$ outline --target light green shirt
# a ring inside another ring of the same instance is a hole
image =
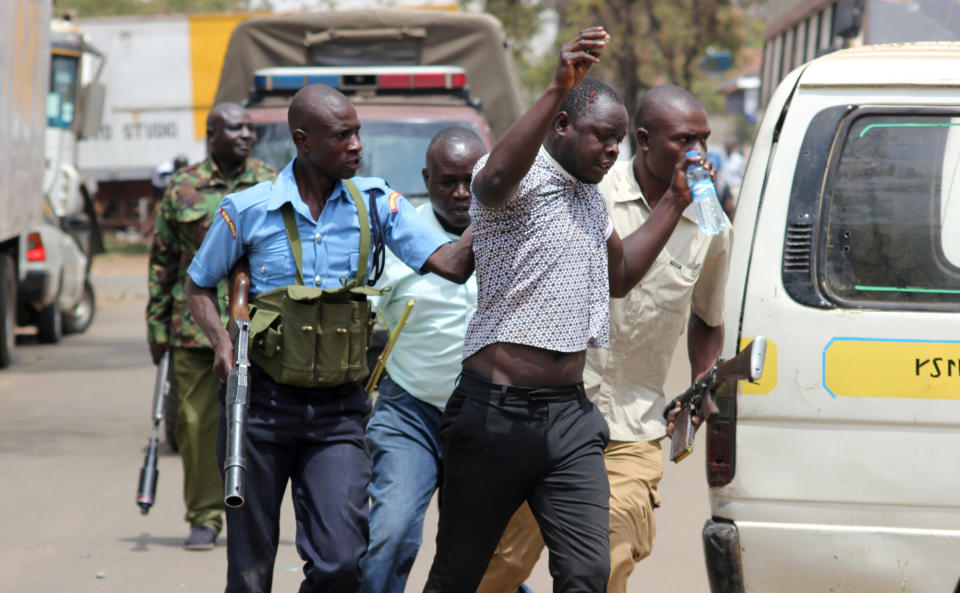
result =
[[[377,283],[378,288],[391,286],[392,290],[377,300],[378,312],[392,333],[396,326],[409,299],[415,299],[415,305],[386,363],[386,370],[392,380],[414,397],[443,409],[454,388],[461,366],[464,337],[468,323],[476,310],[477,284],[475,274],[464,284],[457,284],[430,273],[420,276],[388,250],[384,271]],[[431,203],[427,202],[416,209],[428,224],[444,232],[451,240],[456,241],[459,237],[444,230],[434,214]]]

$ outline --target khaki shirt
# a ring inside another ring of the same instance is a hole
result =
[[[692,310],[711,327],[722,323],[723,293],[727,274],[729,250],[732,239],[729,223],[721,233],[712,237],[700,233],[691,204],[684,212],[669,240],[644,278],[622,299],[610,298],[610,349],[588,351],[584,379],[587,394],[598,407],[609,425],[611,441],[648,441],[664,436],[666,427],[662,414],[666,403],[663,388],[672,356]],[[633,174],[631,161],[617,162],[599,185],[615,228],[622,238],[644,224],[651,211]]]

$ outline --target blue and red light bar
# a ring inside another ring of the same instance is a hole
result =
[[[294,92],[310,84],[321,83],[343,91],[372,90],[388,90],[392,91],[407,90],[459,90],[466,87],[466,74],[463,68],[455,66],[364,66],[362,67],[276,67],[259,69],[254,74],[254,86],[257,91],[265,92],[286,91]]]

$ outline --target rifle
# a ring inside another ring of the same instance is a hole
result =
[[[153,426],[143,466],[140,471],[137,497],[136,501],[140,508],[142,514],[147,514],[154,503],[158,476],[157,462],[158,458],[159,426],[163,416],[164,399],[168,395],[170,388],[169,374],[170,370],[171,353],[168,348],[163,354],[159,363],[156,376],[152,410],[152,416]]]
[[[718,360],[716,364],[682,393],[671,401],[664,410],[665,419],[678,402],[681,406],[674,419],[674,427],[671,436],[671,452],[670,457],[676,464],[692,452],[695,432],[692,422],[694,414],[711,424],[719,414],[719,410],[713,398],[714,391],[728,381],[744,380],[757,381],[763,373],[766,348],[766,337],[758,336],[731,360]]]
[[[415,299],[410,299],[406,304],[405,308],[396,326],[383,350],[377,359],[377,363],[368,380],[365,389],[369,395],[377,385],[384,369],[386,360],[387,360],[398,337],[404,326],[415,303]]]
[[[248,348],[249,342],[250,322],[247,304],[250,283],[249,276],[249,265],[245,260],[238,263],[231,272],[230,281],[230,335],[236,360],[227,377],[225,402],[226,414],[226,445],[224,465],[224,504],[230,507],[242,507],[245,501],[245,476],[247,465],[245,450],[246,429],[250,390]]]

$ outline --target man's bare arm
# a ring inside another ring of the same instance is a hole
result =
[[[582,30],[577,37],[562,46],[558,65],[553,80],[534,105],[515,122],[493,148],[486,163],[473,180],[474,193],[482,205],[493,208],[499,207],[512,200],[520,182],[529,170],[565,96],[585,75],[592,64],[600,60],[588,51],[600,52],[605,47],[608,37],[601,26]]]
[[[694,382],[713,367],[721,352],[724,328],[722,324],[718,326],[710,326],[697,315],[691,311],[688,326],[687,344],[688,354],[691,366],[691,381]],[[672,437],[675,418],[681,406],[678,400],[673,409],[669,410],[667,417],[667,434]],[[694,415],[691,420],[695,428],[700,426],[703,421],[700,416]]]
[[[670,188],[661,198],[643,225],[622,240],[615,231],[607,241],[610,293],[613,297],[622,298],[638,283],[648,271],[671,236],[685,208],[691,203],[692,199],[685,177],[686,168],[690,163],[700,161],[699,157],[685,157],[676,165]]]
[[[474,272],[474,260],[472,246],[472,226],[468,226],[461,235],[460,239],[456,242],[443,245],[428,257],[423,267],[424,271],[434,273],[450,281],[460,284],[465,283]]]
[[[206,288],[196,285],[192,279],[188,278],[186,288],[186,293],[188,305],[195,320],[211,342],[215,354],[213,371],[221,381],[225,381],[232,365],[232,346],[228,331],[222,326],[215,288]]]
[[[688,324],[687,341],[687,347],[688,355],[691,366],[691,378],[693,382],[710,369],[716,363],[722,348],[724,328],[723,324],[716,326],[710,326],[701,318],[691,311]]]

